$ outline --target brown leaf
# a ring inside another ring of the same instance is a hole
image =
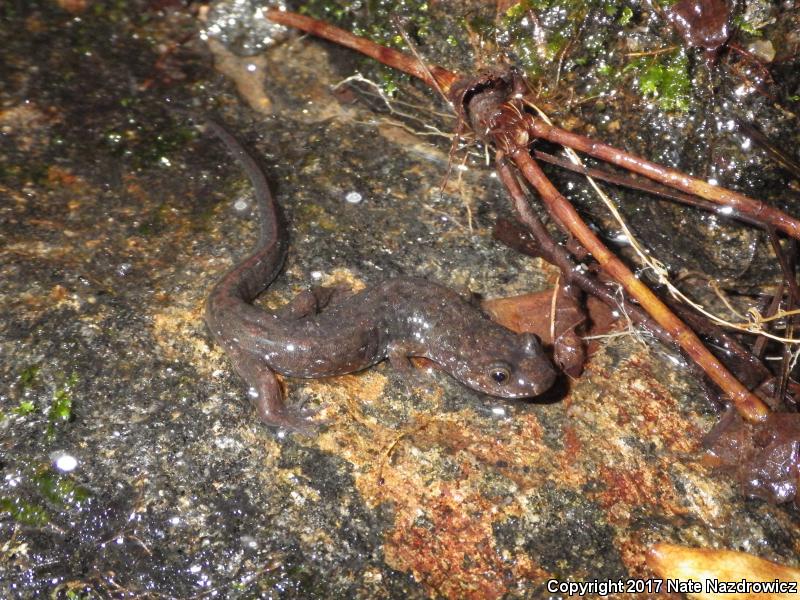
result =
[[[730,474],[738,483],[745,495],[760,498],[773,503],[798,502],[798,486],[800,482],[800,413],[772,413],[765,421],[755,424],[747,423],[737,414],[729,411],[704,439],[707,450],[705,462]]]
[[[667,17],[684,39],[688,46],[703,48],[709,51],[717,51],[730,37],[729,24],[731,13],[731,7],[726,0],[683,0],[666,9]]]
[[[560,285],[556,294],[552,327],[554,334],[554,358],[556,363],[569,377],[576,378],[582,373],[586,357],[586,350],[582,339],[580,335],[587,321],[586,311],[581,304],[581,293],[575,286]]]

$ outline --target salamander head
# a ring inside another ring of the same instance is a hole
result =
[[[459,341],[458,359],[451,372],[454,377],[471,388],[493,396],[508,398],[525,398],[539,395],[551,387],[557,376],[556,370],[544,352],[538,337],[533,334],[516,334],[497,325],[490,332],[484,330],[476,340],[467,335]]]

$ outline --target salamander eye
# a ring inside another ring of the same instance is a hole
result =
[[[510,370],[503,366],[493,366],[490,372],[491,377],[496,383],[501,384],[505,384],[510,378]]]

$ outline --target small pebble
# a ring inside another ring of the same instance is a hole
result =
[[[775,49],[771,41],[767,40],[757,40],[750,43],[747,48],[748,51],[762,61],[766,63],[770,63],[774,60],[776,53]]]
[[[65,452],[54,452],[51,456],[51,458],[54,462],[55,467],[60,471],[65,472],[72,472],[77,466],[77,459],[73,456]]]
[[[355,191],[351,191],[346,194],[345,198],[346,202],[353,204],[357,204],[361,202],[363,198],[361,194]]]

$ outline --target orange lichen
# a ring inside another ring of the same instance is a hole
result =
[[[668,475],[666,461],[662,461],[661,468],[646,467],[629,469],[600,467],[599,480],[604,483],[604,488],[592,496],[605,510],[610,522],[623,525],[627,524],[636,509],[654,506],[661,506],[665,513],[682,514],[686,512],[680,505],[678,495]]]
[[[509,591],[508,587],[517,577],[516,564],[505,564],[496,548],[492,529],[496,508],[495,503],[457,486],[443,485],[436,494],[428,497],[423,511],[418,515],[405,515],[404,522],[399,522],[389,536],[385,547],[387,562],[396,568],[411,571],[416,579],[429,589],[445,597],[484,599],[500,598]],[[544,570],[532,568],[538,573],[530,573],[530,565],[527,575],[544,576]]]

